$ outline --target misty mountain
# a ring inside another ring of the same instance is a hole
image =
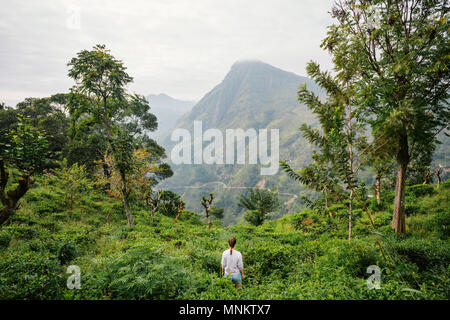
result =
[[[173,129],[177,121],[181,116],[190,111],[192,107],[195,103],[194,101],[188,101],[178,100],[171,97],[163,93],[157,95],[153,94],[146,96],[147,99],[151,108],[151,112],[157,116],[158,122],[158,130],[150,134],[154,139],[166,133],[170,130]]]
[[[297,92],[300,84],[306,83],[308,88],[323,97],[323,92],[311,79],[287,72],[260,61],[242,61],[234,64],[222,82],[205,95],[192,109],[178,120],[175,128],[184,128],[193,134],[193,124],[195,120],[202,120],[203,132],[210,128],[221,129],[225,138],[225,129],[245,129],[254,128],[258,133],[258,129],[279,129],[279,148],[280,160],[289,159],[294,166],[306,165],[311,159],[312,148],[303,138],[298,129],[302,123],[313,124],[317,123],[310,111],[297,101]],[[237,205],[240,194],[250,187],[278,188],[282,202],[287,203],[276,215],[280,215],[299,207],[299,199],[295,196],[303,189],[299,183],[289,180],[287,176],[279,170],[277,174],[263,177],[260,173],[261,164],[232,164],[214,165],[202,164],[180,165],[170,164],[175,172],[173,177],[164,181],[160,187],[170,189],[183,195],[187,202],[187,208],[198,212],[202,210],[200,203],[201,195],[214,191],[216,198],[214,205],[225,208],[224,222],[228,224],[242,218],[243,211]],[[170,132],[165,135],[161,141],[169,157],[173,147],[177,142],[172,142]],[[203,148],[209,143],[203,142]]]

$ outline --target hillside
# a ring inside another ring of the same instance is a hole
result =
[[[193,132],[193,120],[203,120],[203,131],[212,128],[220,129],[223,133],[227,129],[279,129],[280,141],[280,159],[291,159],[294,165],[299,166],[307,164],[311,156],[311,147],[302,137],[298,129],[302,123],[315,124],[315,120],[305,105],[298,105],[297,92],[299,85],[304,83],[320,95],[322,93],[314,82],[307,78],[281,70],[265,63],[257,61],[242,61],[234,64],[222,82],[205,95],[194,107],[177,122],[176,128],[183,128]],[[240,209],[236,205],[239,194],[249,187],[259,186],[267,188],[278,187],[282,201],[289,203],[277,213],[278,217],[299,207],[297,196],[302,187],[290,180],[280,172],[272,176],[263,176],[259,175],[260,165],[172,165],[174,176],[164,181],[160,188],[173,190],[184,195],[189,209],[199,210],[201,194],[208,194],[211,190],[217,195],[217,205],[225,208],[224,222],[228,224],[241,219]],[[174,143],[170,139],[170,134],[167,134],[161,142],[169,155]]]
[[[311,160],[312,148],[299,131],[302,122],[316,127],[317,120],[306,106],[297,101],[297,92],[300,85],[304,84],[321,98],[325,96],[325,92],[310,79],[274,67],[259,61],[241,61],[234,64],[222,82],[205,95],[192,109],[178,120],[175,127],[189,130],[193,134],[193,122],[202,120],[203,132],[210,128],[220,129],[223,135],[226,129],[273,128],[279,129],[280,137],[279,151],[281,161],[287,159],[293,167],[300,168],[306,166]],[[276,188],[284,205],[272,215],[273,219],[288,213],[297,211],[305,207],[298,196],[302,194],[312,198],[316,197],[315,193],[306,189],[300,184],[290,179],[280,170],[273,176],[260,176],[260,165],[217,165],[203,164],[177,165],[170,163],[175,174],[158,186],[162,189],[169,189],[183,195],[189,209],[198,211],[202,209],[199,199],[213,191],[216,197],[215,204],[225,209],[223,222],[227,225],[243,220],[244,211],[237,206],[240,194],[246,191],[247,187]],[[441,174],[443,180],[448,179],[450,172],[447,168],[450,164],[447,151],[450,144],[450,138],[442,133],[438,136],[443,144],[438,145],[434,154],[433,169],[442,164],[444,168]],[[169,138],[172,130],[161,137],[161,143],[166,149],[168,157],[175,143]],[[360,171],[359,177],[369,185],[374,183],[372,169]],[[203,142],[203,148],[208,143]]]
[[[62,184],[58,177],[47,175],[38,177],[35,185],[25,197],[20,208],[0,230],[0,299],[450,299],[450,269],[449,216],[450,182],[445,182],[439,190],[434,186],[409,186],[407,193],[407,234],[402,236],[394,234],[390,226],[392,193],[385,194],[379,210],[371,203],[376,233],[371,226],[369,219],[359,207],[355,212],[355,235],[352,241],[346,240],[347,216],[345,205],[334,205],[331,216],[322,216],[312,210],[305,210],[255,227],[243,222],[231,227],[223,227],[217,219],[209,230],[201,212],[184,212],[175,225],[172,218],[158,213],[153,223],[147,208],[134,206],[135,226],[128,229],[120,202],[89,189],[77,195],[72,211],[66,209]],[[220,258],[230,236],[237,237],[236,249],[243,253],[245,275],[242,290],[236,290],[230,281],[220,278]],[[79,266],[81,274],[81,290],[66,289],[68,265]],[[381,289],[368,290],[366,268],[371,265],[379,266],[381,273]],[[106,224],[106,213],[111,213],[111,225]],[[385,257],[380,252],[376,240],[381,243]]]

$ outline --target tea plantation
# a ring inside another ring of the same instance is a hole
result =
[[[153,222],[147,208],[132,206],[135,225],[129,228],[120,202],[98,192],[82,192],[75,198],[72,211],[66,209],[61,181],[41,175],[22,201],[19,210],[0,229],[0,299],[450,299],[450,245],[449,236],[450,214],[449,210],[450,182],[443,183],[440,187],[425,185],[407,187],[407,234],[395,235],[391,228],[393,193],[383,194],[383,202],[378,205],[374,202],[370,204],[375,230],[364,210],[356,205],[354,237],[351,241],[347,240],[347,212],[345,204],[330,207],[331,213],[326,216],[312,210],[308,210],[265,223],[258,227],[243,223],[224,228],[219,219],[209,228],[202,214],[184,211],[175,224],[173,218],[157,212]],[[244,272],[243,289],[237,290],[231,282],[220,277],[220,260],[230,235],[237,238],[236,250],[243,252]],[[81,286],[80,290],[67,288],[67,268],[71,265],[79,266],[81,274]],[[379,266],[380,272],[379,289],[368,289],[367,280],[372,274],[366,270],[372,265]],[[108,225],[106,216],[109,212],[112,218]]]

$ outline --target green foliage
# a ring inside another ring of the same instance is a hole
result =
[[[103,270],[98,270],[92,273],[86,281],[86,286],[109,292],[110,298],[117,299],[174,299],[183,294],[187,287],[189,279],[189,276],[177,260],[162,254],[161,250],[143,245],[137,246],[120,255],[112,257],[106,261],[108,268]]]
[[[173,192],[169,190],[164,190],[161,197],[158,212],[166,216],[173,217],[175,217],[177,213],[178,203],[179,205],[180,196],[174,192]]]
[[[262,277],[272,276],[284,278],[291,272],[293,271],[293,266],[299,258],[299,252],[298,248],[286,244],[283,246],[269,244],[259,244],[256,246],[245,249],[245,262],[253,267],[251,269],[252,273],[249,274],[250,279],[254,281],[260,281],[255,275],[259,275]]]
[[[6,159],[6,164],[18,169],[22,172],[29,173],[42,170],[44,161],[48,151],[48,144],[44,132],[37,129],[31,125],[24,119],[22,115],[18,115],[18,123],[16,129],[9,132],[9,143],[4,145],[2,149],[4,148],[4,153],[2,156]]]
[[[44,159],[46,167],[53,168],[57,166],[57,161],[62,160],[66,152],[66,146],[68,139],[68,135],[69,119],[65,113],[67,106],[67,94],[55,94],[51,96],[43,98],[27,98],[23,101],[18,103],[16,107],[17,113],[22,115],[28,120],[31,125],[41,131],[44,131],[48,144],[48,157]]]
[[[61,298],[66,284],[64,278],[60,276],[63,271],[58,261],[52,255],[43,253],[35,254],[31,252],[16,252],[7,254],[0,261],[0,268],[1,272],[0,281],[0,299],[4,300],[21,299],[44,300]]]
[[[415,198],[426,196],[426,195],[430,196],[434,193],[435,189],[432,185],[415,185],[411,186],[408,186],[406,189],[407,194],[413,195]]]
[[[266,218],[266,215],[276,210],[280,205],[277,192],[275,192],[264,189],[252,188],[248,188],[248,196],[241,194],[240,199],[238,206],[247,209],[248,212],[245,219],[254,225],[261,225]]]
[[[78,253],[78,249],[75,245],[75,244],[71,242],[69,242],[62,244],[59,248],[57,254],[58,259],[62,265],[66,264],[71,261],[76,257]]]
[[[396,232],[402,233],[406,231],[404,215],[404,187],[408,169],[413,183],[418,183],[417,177],[422,178],[430,165],[438,140],[437,136],[440,131],[448,126],[450,114],[449,95],[448,85],[450,80],[450,59],[448,43],[449,11],[448,2],[443,0],[431,1],[419,1],[412,5],[409,1],[397,1],[394,6],[389,0],[375,1],[369,5],[362,1],[345,0],[336,3],[331,12],[332,17],[336,19],[335,23],[328,28],[327,36],[322,43],[322,48],[329,50],[333,56],[334,70],[337,74],[353,74],[357,80],[356,87],[358,88],[354,104],[359,106],[363,120],[371,126],[374,139],[384,149],[384,153],[396,158],[399,175],[396,185],[398,191],[394,211],[393,226]]]
[[[216,218],[221,219],[223,218],[224,209],[219,207],[211,207],[210,211],[211,215],[215,216]]]
[[[228,227],[217,224],[210,230],[201,215],[184,209],[177,223],[173,224],[173,215],[156,212],[154,222],[150,219],[147,206],[142,203],[132,203],[135,214],[135,225],[131,228],[124,225],[120,202],[105,195],[76,191],[79,205],[71,211],[65,209],[63,180],[53,177],[37,177],[35,186],[13,218],[0,228],[0,298],[7,299],[263,299],[449,299],[449,270],[447,262],[450,258],[448,240],[448,188],[436,189],[432,195],[416,196],[412,193],[408,195],[421,209],[421,213],[407,217],[408,233],[400,238],[391,231],[391,210],[371,212],[377,231],[374,232],[368,217],[358,209],[361,204],[356,200],[354,238],[350,241],[344,239],[347,232],[348,203],[337,203],[329,206],[331,216],[312,208],[255,226],[248,223],[241,223]],[[231,235],[237,238],[236,248],[243,256],[245,277],[242,290],[236,290],[232,282],[220,277],[221,253],[228,248],[227,240]],[[65,268],[72,264],[81,267],[81,290],[67,290]],[[366,280],[370,275],[365,272],[370,264],[381,268],[381,290],[367,290]],[[59,202],[58,212],[48,212],[39,217],[35,210],[39,202]],[[105,214],[109,209],[112,213],[110,226],[105,224]],[[387,261],[383,257],[376,241],[381,241]],[[169,199],[176,200],[177,194],[167,193]]]
[[[9,245],[11,238],[11,234],[10,236],[9,232],[1,231],[0,232],[0,248],[7,248]]]
[[[34,189],[29,192],[26,196],[27,201],[31,202],[33,211],[40,216],[55,213],[62,212],[66,210],[66,205],[64,197],[62,190],[49,189]]]
[[[72,210],[74,201],[76,201],[75,197],[77,193],[93,191],[93,183],[88,177],[88,173],[84,165],[79,165],[76,163],[69,167],[68,167],[66,158],[62,164],[62,168],[54,170],[58,179],[62,181],[62,186],[64,190],[67,209]]]
[[[419,269],[423,270],[431,266],[441,265],[450,260],[450,247],[448,243],[441,241],[436,241],[413,239],[408,239],[397,243],[394,247],[395,252],[400,256],[405,258],[414,263],[419,267]]]

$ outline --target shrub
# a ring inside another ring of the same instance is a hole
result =
[[[32,203],[32,210],[39,215],[43,215],[53,213],[62,212],[66,209],[64,197],[61,193],[54,190],[42,189],[32,189],[30,192],[26,194],[27,200]]]
[[[406,188],[406,192],[407,194],[415,196],[416,198],[426,196],[426,195],[431,196],[434,192],[434,187],[431,185],[412,185],[414,186],[409,186]]]
[[[177,194],[171,191],[167,190],[163,191],[162,192],[162,193],[158,210],[160,214],[166,215],[164,216],[175,217],[177,214],[177,210],[180,198],[181,197]]]
[[[336,239],[328,241],[324,245],[324,254],[316,259],[316,266],[322,273],[330,272],[330,270],[338,270],[352,276],[364,277],[366,274],[367,267],[371,265],[377,265],[381,267],[380,255],[374,245],[369,245],[368,243],[354,239],[350,242],[347,240]]]
[[[450,259],[450,246],[446,241],[436,240],[430,240],[410,238],[404,240],[393,242],[390,248],[400,261],[413,263],[417,265],[421,271],[434,266],[446,265]]]
[[[9,228],[9,229],[14,237],[19,239],[30,240],[34,238],[34,237],[38,237],[41,233],[41,231],[37,226],[19,225],[18,226],[14,225],[10,227]]]
[[[442,183],[441,182],[440,189],[442,190],[446,190],[450,189],[450,180],[448,180],[446,181]]]
[[[193,249],[189,255],[193,262],[195,266],[210,273],[220,274],[221,258],[220,252],[211,252],[197,248]]]
[[[439,237],[443,239],[444,240],[448,239],[450,235],[450,213],[448,212],[439,212],[434,216],[433,221],[435,226],[435,230],[437,231]]]
[[[0,248],[7,248],[9,245],[11,238],[11,236],[8,232],[4,231],[0,231]]]
[[[17,299],[34,299],[38,300],[47,299],[56,299],[62,297],[62,291],[66,288],[64,279],[61,275],[62,269],[59,263],[54,257],[49,254],[29,252],[18,252],[13,255],[9,255],[0,259],[0,268],[1,272],[0,283],[0,299],[4,300]]]
[[[421,207],[419,203],[417,202],[416,198],[410,197],[406,197],[405,206],[405,213],[407,216],[421,213]]]
[[[189,276],[178,260],[169,256],[162,254],[161,250],[145,246],[137,246],[131,248],[123,254],[110,257],[106,262],[107,268],[103,270],[94,270],[87,281],[87,285],[101,292],[109,292],[110,298],[117,299],[174,299],[182,295],[188,287],[189,281]]]
[[[284,277],[292,271],[292,266],[297,262],[300,255],[300,250],[290,245],[259,244],[254,247],[242,251],[245,258],[245,264],[253,266],[255,272],[254,276],[258,277],[261,276],[273,276],[277,274],[282,277]]]
[[[58,260],[60,261],[61,265],[63,265],[69,262],[75,258],[78,254],[79,250],[73,242],[69,241],[69,242],[62,244],[59,248],[57,254]]]

